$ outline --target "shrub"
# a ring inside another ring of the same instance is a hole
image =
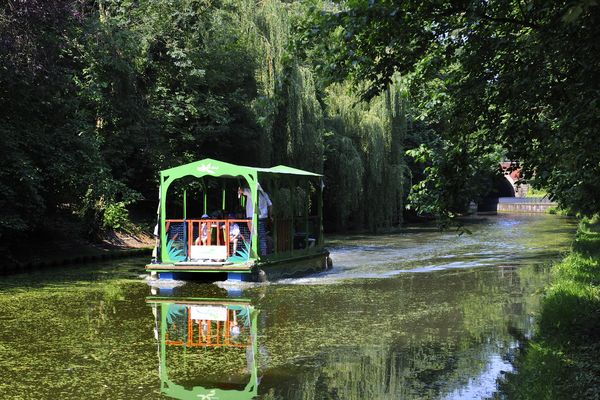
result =
[[[129,213],[126,207],[124,202],[115,202],[107,205],[104,210],[103,215],[102,221],[102,225],[105,230],[130,231],[132,227],[132,225],[129,219]]]

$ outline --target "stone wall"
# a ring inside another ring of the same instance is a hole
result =
[[[546,198],[506,197],[508,198],[498,198],[497,212],[518,213],[546,213],[549,209],[557,206],[558,205]]]

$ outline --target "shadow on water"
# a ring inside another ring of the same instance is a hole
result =
[[[322,274],[264,284],[247,285],[230,291],[216,285],[190,281],[150,287],[142,277],[144,260],[131,260],[12,277],[0,280],[0,391],[8,398],[27,398],[34,389],[38,399],[77,399],[84,390],[89,398],[299,399],[357,399],[484,398],[494,395],[497,379],[510,369],[521,342],[533,333],[542,288],[551,280],[549,264],[568,248],[575,225],[567,219],[540,217],[504,216],[473,224],[473,235],[431,231],[355,237],[331,242],[334,269]]]

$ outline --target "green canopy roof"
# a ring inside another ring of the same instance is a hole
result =
[[[321,176],[323,175],[311,172],[283,165],[279,165],[274,167],[268,168],[245,166],[237,165],[208,158],[202,160],[186,164],[161,171],[161,175],[165,176],[174,175],[188,175],[203,176],[207,175],[214,176],[238,176],[238,175],[262,173],[295,175],[308,176]]]
[[[323,176],[319,174],[299,169],[283,165],[279,165],[274,167],[268,168],[257,168],[257,171],[278,174],[291,174],[296,175],[317,176]]]

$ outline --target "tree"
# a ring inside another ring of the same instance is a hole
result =
[[[325,190],[327,208],[336,229],[344,229],[351,225],[355,227],[366,227],[373,231],[388,229],[402,222],[404,191],[407,172],[403,149],[407,134],[407,120],[406,103],[402,86],[398,83],[389,86],[386,92],[368,102],[362,101],[350,89],[349,84],[332,84],[326,89],[324,98],[327,118],[326,123],[329,132],[325,137],[326,148],[325,172],[328,184]]]
[[[0,108],[0,137],[3,144],[0,148],[3,162],[0,168],[0,235],[12,235],[33,230],[44,225],[46,217],[62,209],[77,205],[79,196],[84,193],[88,182],[97,180],[104,165],[97,153],[98,144],[95,138],[83,134],[76,89],[73,83],[73,71],[78,68],[77,62],[68,56],[71,49],[70,35],[83,23],[79,11],[71,1],[10,1],[0,6]]]
[[[329,82],[349,78],[362,85],[368,84],[362,95],[368,99],[382,91],[398,70],[410,81],[414,104],[439,136],[453,143],[466,141],[482,153],[498,144],[507,149],[507,157],[522,163],[525,175],[535,185],[545,187],[561,205],[585,213],[600,212],[600,155],[597,151],[600,137],[597,133],[600,54],[598,41],[600,10],[594,2],[573,0],[557,2],[449,2],[341,1],[326,9],[318,1],[300,27],[301,34],[296,43],[298,49],[308,48],[305,55],[315,62]]]

